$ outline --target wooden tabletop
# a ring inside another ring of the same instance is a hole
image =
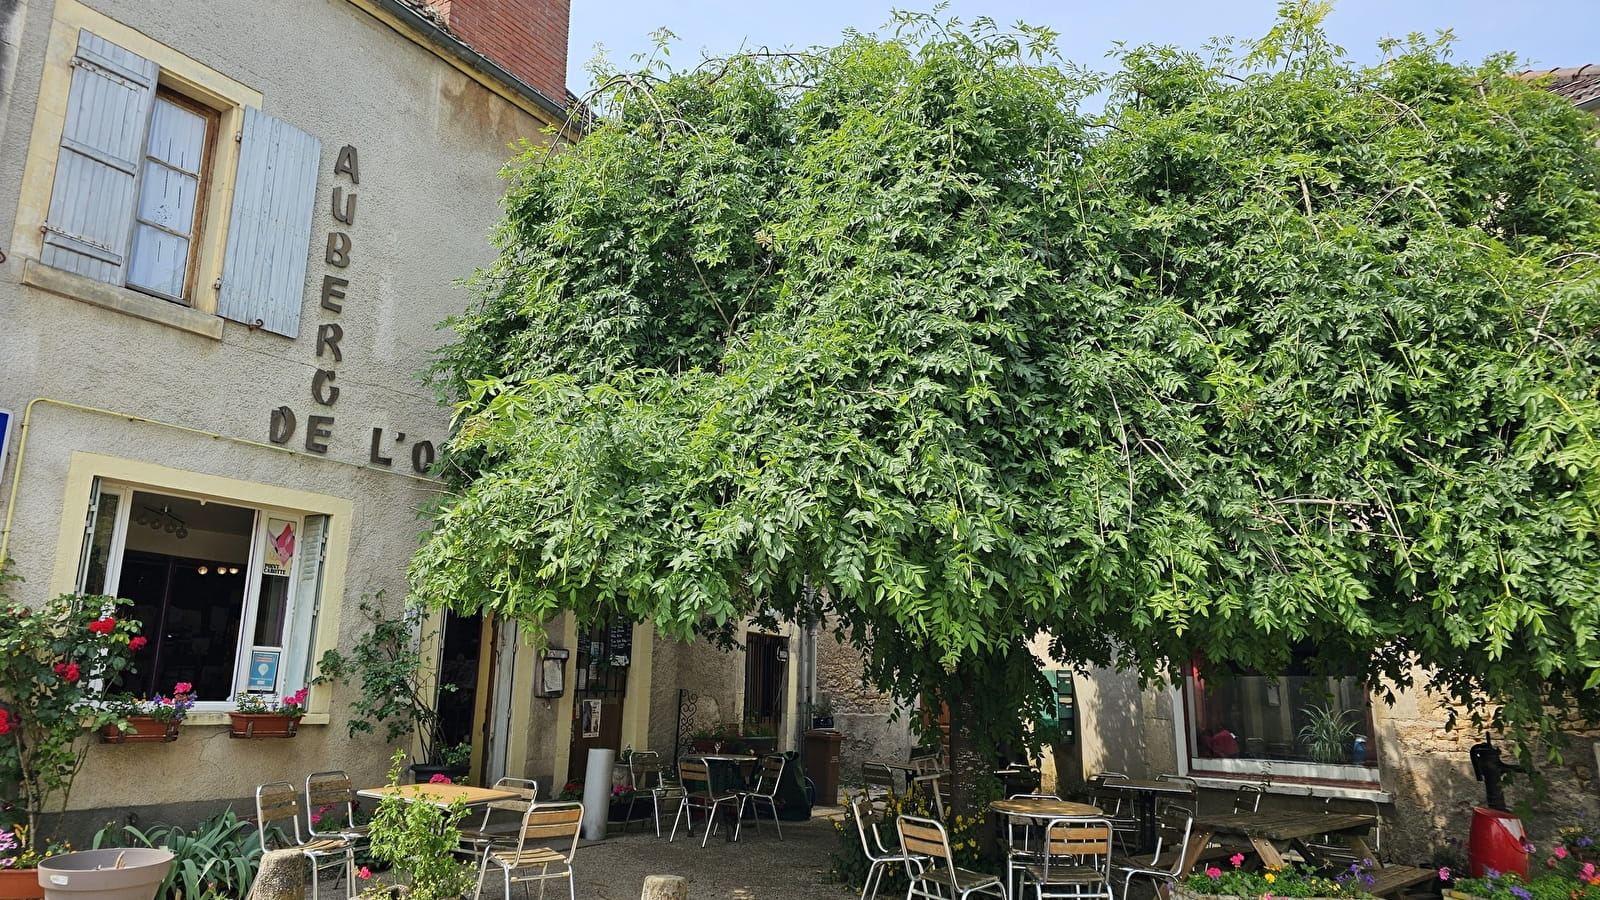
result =
[[[360,796],[379,799],[394,795],[411,802],[424,802],[446,807],[457,800],[465,800],[468,806],[500,800],[521,799],[519,792],[447,783],[423,783],[362,789],[357,792]]]
[[[1179,782],[1164,780],[1143,780],[1107,779],[1100,784],[1101,788],[1140,792],[1178,794],[1190,795],[1196,792],[1194,786],[1186,782]]]
[[[1374,816],[1357,814],[1286,811],[1260,811],[1198,817],[1193,828],[1219,834],[1232,834],[1278,841],[1291,841],[1320,834],[1337,833],[1365,833],[1376,823]]]
[[[1102,812],[1100,808],[1088,804],[1044,798],[1018,798],[991,801],[990,809],[1003,814],[1036,818],[1079,817],[1101,816]]]
[[[877,759],[866,760],[865,764],[876,765],[886,767],[892,770],[897,770],[911,772],[917,772],[920,768],[917,763],[906,761],[896,761]]]

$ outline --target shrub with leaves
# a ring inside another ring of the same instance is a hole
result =
[[[843,819],[833,822],[839,844],[830,855],[833,878],[855,889],[863,886],[869,864],[859,838],[851,799],[848,794],[840,798],[844,809]],[[971,817],[947,808],[943,819],[956,865],[976,871],[997,871],[989,858],[985,860],[982,845],[982,817]],[[877,826],[885,847],[896,847],[899,840],[895,824],[897,818],[904,814],[937,819],[936,810],[928,794],[919,787],[906,795],[892,795],[884,799],[882,809],[883,821]],[[908,885],[908,876],[903,866],[890,864],[879,887],[879,893],[888,897],[904,892]]]
[[[410,886],[406,896],[412,900],[453,900],[472,888],[475,883],[475,874],[471,866],[461,862],[455,855],[460,845],[459,825],[468,812],[465,800],[458,800],[444,808],[428,802],[411,802],[391,793],[380,801],[372,818],[369,833],[371,855],[391,866],[399,878]],[[397,751],[393,758],[387,783],[391,787],[398,786],[406,758],[405,751]]]
[[[118,826],[108,824],[94,836],[91,846],[95,849],[106,847],[144,847],[169,849],[175,856],[175,864],[160,886],[156,896],[165,900],[208,900],[244,897],[253,881],[259,867],[262,850],[253,825],[238,818],[231,809],[212,816],[190,830],[178,825],[159,825],[144,831],[132,825]]]

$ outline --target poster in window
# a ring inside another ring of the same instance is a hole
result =
[[[281,650],[275,649],[256,649],[251,652],[247,683],[247,692],[272,692],[276,690],[278,669]]]
[[[596,738],[600,736],[600,732],[602,716],[603,700],[583,700],[582,705],[581,719],[582,729],[582,737],[587,738]]]
[[[286,576],[291,571],[296,550],[296,534],[295,525],[292,521],[274,518],[269,518],[267,523],[266,544],[263,555],[264,562],[263,573],[270,575]]]

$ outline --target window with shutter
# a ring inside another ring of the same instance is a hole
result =
[[[104,29],[117,35],[116,43],[87,28],[52,32],[52,45],[74,47],[66,103],[56,108],[64,123],[49,185],[49,203],[38,246],[39,261],[53,269],[149,295],[289,337],[296,337],[304,298],[320,148],[318,139],[260,111],[261,96],[214,72],[194,82],[196,66],[184,61],[181,90],[164,84],[163,66],[180,64],[170,50],[108,21]],[[221,327],[202,328],[203,319],[162,304],[134,307],[62,275],[30,283],[110,308],[218,337]],[[217,139],[223,133],[238,133],[237,165],[231,166],[235,144]],[[211,184],[213,171],[226,174],[227,183]]]

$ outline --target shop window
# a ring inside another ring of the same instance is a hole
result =
[[[1307,652],[1285,673],[1272,676],[1249,672],[1204,673],[1203,663],[1191,667],[1185,682],[1187,752],[1192,774],[1265,776],[1293,780],[1375,783],[1378,779],[1378,754],[1368,693],[1361,677],[1310,673],[1299,660],[1310,658]]]
[[[122,689],[144,696],[169,692],[175,682],[193,683],[197,700],[221,710],[236,692],[287,693],[306,685],[328,517],[238,504],[223,499],[194,497],[108,482],[95,484],[78,581],[80,591],[111,594],[134,602],[128,614],[141,621],[146,644],[133,655],[137,672],[123,679]]]

